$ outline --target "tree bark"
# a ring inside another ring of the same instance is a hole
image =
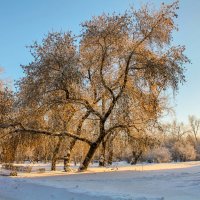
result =
[[[99,136],[97,140],[91,144],[88,152],[82,164],[80,165],[79,170],[79,171],[83,171],[87,170],[88,167],[97,149],[102,142],[105,138],[106,135],[104,127],[104,124],[106,120],[105,121],[106,117],[105,119],[100,121],[100,123],[99,128],[100,132]]]
[[[76,143],[77,139],[73,138],[70,142],[67,152],[66,156],[64,158],[64,171],[67,172],[71,171],[70,165],[71,153],[72,150]],[[86,113],[81,119],[77,128],[77,133],[76,133],[79,137],[81,134],[81,129],[84,122],[90,114],[90,112],[86,112]]]
[[[141,152],[138,154],[133,153],[133,158],[131,162],[131,165],[136,165],[139,159],[142,155],[142,152]]]
[[[90,147],[88,152],[83,162],[79,168],[79,171],[83,171],[87,170],[88,167],[96,151],[100,144],[100,142],[96,143],[98,142],[94,142]]]
[[[113,159],[113,142],[112,141],[114,140],[110,141],[112,143],[109,144],[108,157],[108,165],[112,165]]]
[[[56,169],[56,164],[57,158],[53,157],[52,159],[51,166],[51,171],[55,171]]]
[[[75,145],[77,140],[75,139],[73,139],[70,143],[69,147],[68,148],[67,153],[64,159],[64,171],[67,172],[71,171],[70,165],[71,153],[72,150]]]
[[[52,160],[51,167],[51,171],[55,171],[56,169],[57,156],[59,152],[62,141],[63,138],[61,137],[59,137],[59,140],[57,144],[55,149],[54,150]]]
[[[99,162],[99,166],[104,166],[105,168],[106,162],[106,145],[107,141],[104,139],[102,143],[102,151],[101,156]]]
[[[113,142],[116,136],[116,134],[114,133],[110,135],[108,141],[108,162],[107,160],[108,164],[108,165],[112,165],[113,159]]]

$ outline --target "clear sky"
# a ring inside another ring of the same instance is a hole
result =
[[[94,15],[98,15],[104,12],[122,12],[130,6],[128,5],[135,5],[136,8],[143,3],[147,2],[151,2],[158,6],[162,2],[170,3],[170,0],[119,0],[35,0],[0,0],[0,66],[4,67],[5,70],[4,74],[0,76],[0,78],[8,78],[12,80],[16,80],[23,75],[19,64],[25,64],[32,60],[29,51],[24,46],[29,45],[35,40],[40,41],[48,31],[66,31],[71,30],[76,34],[78,34],[80,30],[80,23],[90,18]],[[180,8],[178,12],[179,16],[177,22],[179,26],[179,32],[174,34],[174,42],[177,44],[185,44],[187,49],[186,53],[191,60],[192,64],[187,66],[187,70],[186,75],[187,83],[180,87],[179,93],[172,102],[175,108],[177,119],[181,121],[186,121],[189,114],[193,114],[200,117],[200,66],[199,68],[200,59],[200,0],[180,0]]]

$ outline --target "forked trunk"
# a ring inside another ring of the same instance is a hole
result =
[[[87,170],[88,167],[95,153],[99,146],[105,138],[106,134],[105,136],[105,131],[104,127],[105,119],[104,121],[100,121],[100,133],[99,137],[96,141],[91,144],[88,152],[84,160],[80,166],[79,169],[79,171],[83,171]]]

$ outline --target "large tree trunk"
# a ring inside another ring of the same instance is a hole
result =
[[[70,166],[70,164],[71,152],[76,143],[76,141],[78,140],[74,139],[70,142],[67,152],[67,153],[64,159],[64,171],[67,172],[71,171]]]
[[[51,167],[51,171],[55,171],[56,169],[56,164],[57,158],[56,157],[52,157]]]
[[[117,134],[112,134],[109,136],[108,145],[108,162],[107,160],[108,165],[112,165],[113,159],[113,142],[116,135]]]
[[[71,153],[70,150],[68,150],[66,156],[64,156],[64,170],[65,172],[69,172],[70,170],[70,157]]]
[[[102,143],[102,151],[99,161],[99,166],[105,166],[106,164],[106,143],[107,143],[105,139],[104,139]]]
[[[83,117],[82,117],[80,122],[77,128],[77,135],[81,135],[81,129],[84,122],[90,114],[90,111],[87,111]],[[71,144],[70,147],[70,154],[71,152],[71,151],[74,146],[76,142],[76,139],[74,139]],[[92,154],[92,157],[90,159],[89,163],[87,164],[87,168],[89,164],[93,156]],[[71,159],[67,160],[70,161],[70,160]],[[81,171],[81,166],[80,169]],[[95,150],[96,152],[96,149]]]
[[[114,140],[110,141],[112,143],[109,144],[108,157],[108,165],[112,165],[113,159],[113,142],[112,141]]]
[[[51,170],[54,171],[56,170],[56,166],[57,158],[60,148],[62,141],[63,138],[61,137],[59,137],[59,140],[57,144],[55,149],[54,150],[52,160],[51,166]]]
[[[105,114],[104,118],[100,120],[99,128],[100,132],[99,130],[99,136],[97,140],[91,144],[88,152],[84,160],[80,166],[79,169],[80,171],[84,171],[87,170],[88,167],[97,149],[101,143],[105,140],[106,134],[104,126],[107,118],[109,117],[109,113],[107,111],[107,114]],[[111,110],[110,111],[111,113]]]
[[[96,143],[95,141],[90,147],[88,152],[83,162],[79,168],[79,171],[83,171],[87,170],[88,167],[96,151],[100,144],[100,142]]]
[[[105,120],[103,121],[104,120],[100,121],[100,132],[99,136],[97,140],[91,144],[88,152],[82,164],[80,165],[79,170],[79,171],[83,171],[87,170],[88,167],[97,149],[102,142],[105,138],[106,135],[105,132],[104,126]]]

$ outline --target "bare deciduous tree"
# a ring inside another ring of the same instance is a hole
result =
[[[189,122],[191,130],[191,132],[193,135],[194,136],[196,145],[198,145],[198,137],[200,125],[200,119],[198,119],[194,116],[189,116]]]
[[[75,109],[77,119],[77,123],[73,123],[73,129],[63,130],[53,130],[49,127],[45,126],[45,119],[44,125],[30,127],[30,121],[35,122],[31,119],[15,124],[15,132],[24,132],[34,134],[42,134],[61,137],[66,136],[73,138],[74,141],[79,140],[88,144],[89,149],[80,167],[80,170],[86,170],[100,144],[112,133],[127,133],[132,134],[137,130],[142,128],[142,124],[149,124],[156,120],[160,115],[162,111],[161,100],[162,91],[170,87],[175,91],[178,89],[178,83],[184,81],[184,69],[183,65],[188,62],[188,58],[184,54],[185,47],[181,46],[173,46],[171,43],[173,30],[177,28],[174,21],[178,7],[178,1],[169,5],[162,4],[160,10],[153,10],[147,6],[144,6],[138,10],[131,9],[123,14],[103,15],[96,17],[82,24],[82,34],[78,37],[73,36],[72,33],[49,33],[41,44],[35,42],[30,48],[32,54],[34,59],[29,65],[23,66],[25,76],[18,83],[18,109],[29,115],[32,113],[37,113],[41,110],[51,110],[53,106],[61,106],[72,105]],[[85,124],[92,124],[92,131],[81,134],[82,124],[87,120],[91,121]]]

